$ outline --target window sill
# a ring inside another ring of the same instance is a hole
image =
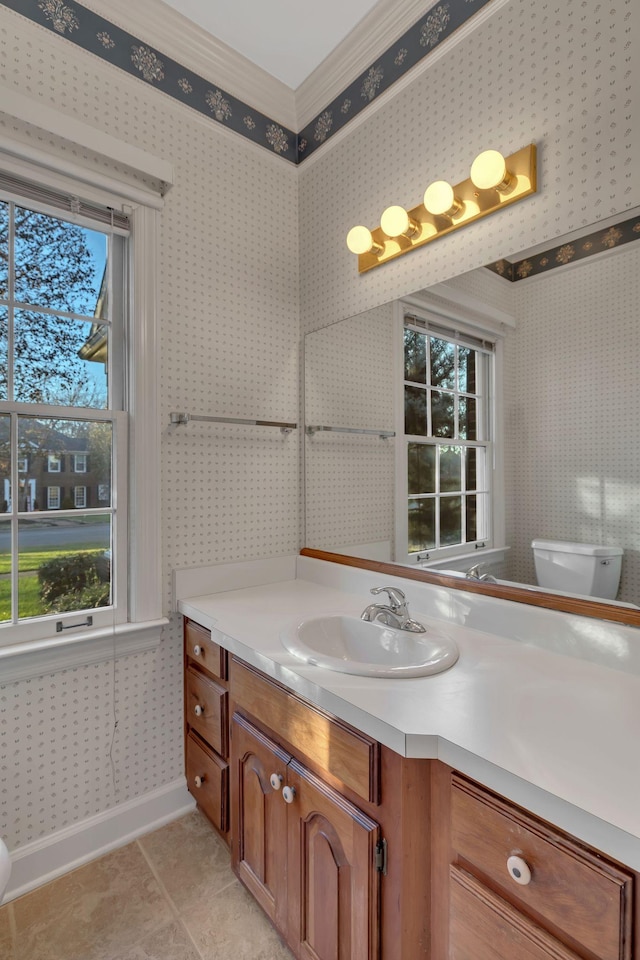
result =
[[[155,620],[117,625],[114,630],[110,628],[89,631],[69,637],[58,637],[41,640],[29,641],[0,648],[0,684],[21,680],[109,660],[115,657],[128,656],[152,649],[159,645],[162,630],[169,621],[165,617]]]

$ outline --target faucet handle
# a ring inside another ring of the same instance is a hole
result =
[[[403,591],[398,588],[390,586],[374,587],[370,589],[371,594],[377,595],[383,592],[387,592],[389,599],[389,604],[392,610],[396,612],[406,606],[406,597]]]

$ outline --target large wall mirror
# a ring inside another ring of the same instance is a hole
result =
[[[305,337],[305,503],[307,548],[362,560],[362,565],[403,564],[403,575],[527,602],[640,625],[640,370],[640,210],[634,209],[536,249],[517,253],[506,259],[313,332]],[[564,557],[549,556],[551,580],[536,570],[532,541],[554,541],[614,549],[587,562],[605,568],[619,563],[614,550],[622,549],[619,581],[607,596],[598,586],[584,591],[563,579]]]

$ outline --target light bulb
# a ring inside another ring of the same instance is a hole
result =
[[[424,195],[424,205],[428,212],[435,216],[451,217],[462,210],[463,204],[455,195],[452,187],[447,181],[435,181],[428,186]]]
[[[359,225],[353,227],[347,235],[346,241],[349,250],[356,255],[361,255],[372,252],[377,253],[382,251],[383,247],[374,241],[371,231],[363,226]]]
[[[470,177],[475,187],[482,190],[495,189],[501,192],[507,192],[513,187],[516,178],[507,170],[505,158],[498,150],[487,150],[478,155],[471,166]]]
[[[410,217],[405,209],[397,205],[386,208],[381,217],[380,225],[384,233],[391,238],[403,236],[409,237],[418,231],[419,227],[418,223]]]

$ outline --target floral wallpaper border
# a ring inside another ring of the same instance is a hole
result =
[[[490,0],[448,0],[437,2],[388,50],[354,81],[299,133],[282,126],[260,112],[151,47],[74,0],[0,0],[2,4],[148,84],[289,161],[297,165],[344,127],[409,70],[428,55]]]
[[[542,253],[516,261],[502,259],[486,265],[488,269],[511,282],[519,281],[586,258],[621,245],[640,239],[640,217],[638,215],[570,242],[565,242]]]

